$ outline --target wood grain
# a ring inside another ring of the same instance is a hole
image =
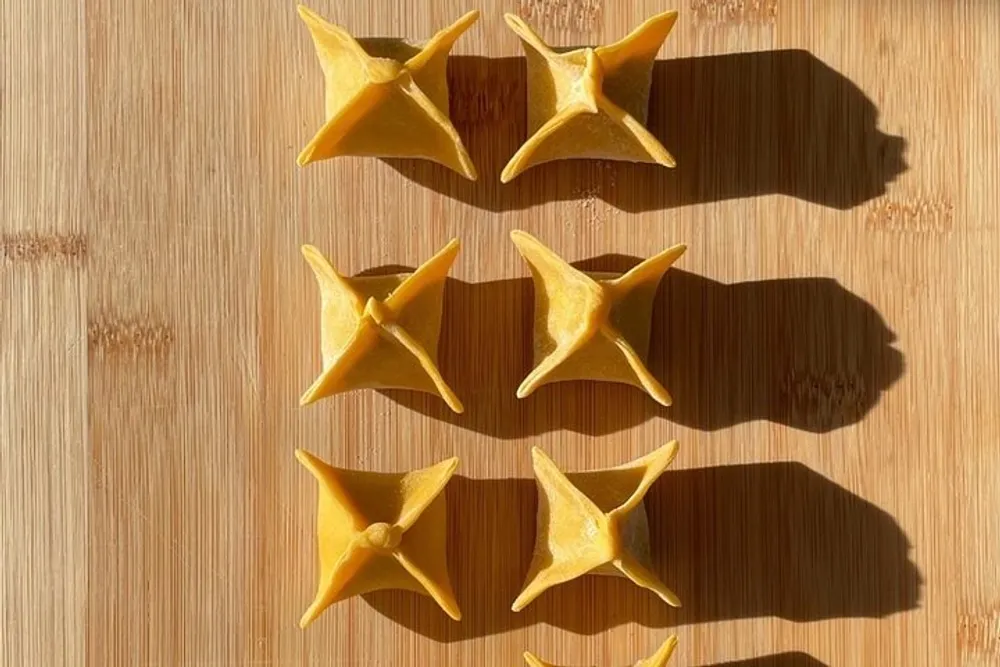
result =
[[[678,666],[996,665],[1000,657],[1000,517],[998,501],[1000,357],[998,232],[1000,137],[1000,4],[973,0],[687,1],[654,70],[650,127],[679,161],[676,171],[597,161],[540,166],[503,187],[498,172],[525,136],[523,59],[501,13],[517,11],[554,44],[596,44],[616,39],[663,6],[644,0],[525,0],[484,3],[480,22],[458,42],[450,67],[453,117],[482,176],[474,185],[429,163],[347,158],[298,169],[293,159],[322,119],[322,78],[308,37],[290,2],[38,2],[0,4],[0,561],[0,663],[7,665],[518,665],[523,649],[566,665],[623,665],[650,653],[670,632],[679,634]],[[316,586],[315,485],[291,454],[300,446],[338,465],[385,471],[415,468],[457,454],[461,473],[449,486],[450,565],[464,619],[454,624],[422,597],[387,591],[336,605],[304,633],[295,624]],[[396,392],[350,394],[300,410],[296,398],[319,370],[317,290],[297,248],[312,242],[346,273],[420,263],[453,236],[464,243],[447,292],[440,363],[468,409],[458,417],[433,398]],[[582,267],[620,270],[677,241],[690,246],[658,294],[650,364],[676,399],[666,410],[628,387],[584,384],[547,387],[519,402],[513,390],[530,367],[531,281],[507,234],[524,228]],[[675,611],[617,579],[587,578],[553,590],[519,615],[508,611],[531,557],[535,500],[528,449],[539,444],[568,470],[613,465],[648,452],[672,437],[682,444],[677,461],[648,498],[656,567],[686,605]],[[453,2],[316,1],[313,9],[363,35],[427,36],[471,7]]]

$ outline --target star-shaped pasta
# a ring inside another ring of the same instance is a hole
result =
[[[353,596],[384,589],[404,589],[431,596],[454,621],[462,618],[451,586],[447,565],[446,542],[446,495],[442,492],[458,466],[458,458],[451,458],[428,468],[403,474],[375,473],[334,468],[305,450],[296,450],[296,457],[319,482],[318,531],[320,566],[319,585],[315,599],[299,621],[304,629],[330,605]]]
[[[299,13],[311,33],[325,78],[326,122],[298,156],[300,166],[316,161],[343,155],[420,158],[438,162],[472,180],[477,180],[477,172],[449,116],[449,101],[446,71],[449,53],[456,40],[478,19],[479,11],[471,11],[421,45],[397,39],[355,39],[344,29],[329,23],[304,6],[299,6]]]
[[[675,167],[674,158],[646,128],[653,64],[657,53],[676,21],[677,12],[671,10],[652,17],[619,42],[596,48],[583,48],[561,53],[548,46],[521,18],[511,14],[504,15],[506,22],[522,41],[527,59],[528,93],[528,139],[508,162],[501,175],[502,182],[508,182],[530,167],[550,161],[574,158],[594,158],[623,161],[657,163],[667,167]]]
[[[653,303],[659,282],[666,271],[687,248],[683,245],[676,245],[641,263],[623,275],[598,273],[587,274],[573,267],[529,234],[515,229],[510,236],[531,270],[535,287],[534,368],[518,388],[517,396],[524,399],[540,386],[553,382],[577,380],[593,380],[625,383],[643,389],[659,403],[668,407],[673,399],[645,366],[649,345]]]
[[[459,250],[459,241],[453,240],[412,274],[347,278],[340,275],[315,247],[305,245],[302,250],[317,279],[322,300],[321,333],[323,371],[301,398],[300,403],[305,405],[338,393],[363,388],[389,388],[406,389],[439,395],[457,413],[463,412],[462,403],[445,381],[437,366],[437,350],[442,318],[443,292],[448,272]]]
[[[637,661],[633,667],[666,667],[677,645],[678,641],[676,636],[671,636],[664,642],[654,654],[648,658]],[[557,667],[540,659],[530,652],[525,652],[523,656],[526,662],[529,667]]]
[[[523,589],[511,606],[513,611],[520,611],[547,589],[586,574],[625,576],[636,584],[653,592],[671,606],[680,607],[680,601],[652,571],[647,517],[643,500],[648,490],[670,464],[677,452],[677,441],[672,441],[650,454],[616,468],[586,472],[562,473],[545,453],[537,447],[531,450],[538,489],[538,505],[535,549]]]

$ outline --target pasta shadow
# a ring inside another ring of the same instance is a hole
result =
[[[776,617],[800,622],[849,617],[878,618],[917,607],[922,579],[909,557],[910,542],[890,515],[799,463],[762,464],[668,471],[645,498],[655,570],[682,600],[684,607],[674,610],[651,593],[622,578],[586,576],[548,590],[518,614],[508,608],[523,586],[534,543],[536,495],[534,480],[477,480],[455,476],[448,487],[449,567],[463,617],[459,623],[449,620],[430,598],[402,591],[381,591],[364,596],[373,609],[404,626],[437,641],[451,642],[494,634],[543,623],[590,636],[632,621],[656,628],[730,619]],[[815,663],[778,661],[751,663],[771,666]]]
[[[535,166],[505,186],[498,181],[503,167],[527,137],[525,58],[490,59],[472,56],[454,56],[449,60],[450,114],[479,172],[479,182],[471,182],[445,168],[425,160],[386,159],[391,167],[410,180],[472,206],[493,211],[518,210],[551,201],[575,200],[595,196],[623,211],[640,212],[770,194],[782,194],[832,208],[850,209],[884,193],[886,184],[905,171],[905,140],[879,131],[877,107],[856,85],[805,50],[781,50],[656,61],[654,67],[647,126],[676,158],[677,168],[609,161],[567,160]]]
[[[712,667],[829,667],[825,664],[805,653],[797,652],[787,652],[743,660],[717,664]]]
[[[533,366],[533,287],[529,278],[471,284],[451,279],[445,291],[439,362],[445,378],[465,404],[465,413],[456,415],[436,396],[398,390],[384,391],[393,401],[436,419],[497,438],[514,439],[563,429],[594,436],[614,434],[654,419],[666,419],[684,426],[711,431],[762,418],[810,432],[827,432],[859,421],[877,404],[880,395],[904,374],[903,355],[892,346],[895,336],[872,306],[829,278],[803,278],[724,284],[672,267],[664,276],[654,304],[649,367],[673,396],[674,404],[665,409],[636,387],[604,382],[564,382],[544,386],[525,399],[516,398],[517,387]],[[575,264],[585,270],[624,272],[640,261],[635,257],[609,255]]]

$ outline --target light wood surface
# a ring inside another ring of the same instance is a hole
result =
[[[681,638],[673,665],[755,667],[1000,665],[999,262],[1000,3],[972,0],[686,0],[655,71],[650,126],[679,161],[677,170],[583,161],[537,168],[501,188],[498,173],[525,135],[521,47],[502,23],[503,11],[520,12],[553,44],[596,44],[616,39],[665,5],[641,0],[514,0],[481,4],[482,18],[458,43],[451,64],[452,114],[482,177],[475,185],[425,163],[346,158],[298,169],[294,157],[322,121],[322,79],[312,46],[291,1],[11,1],[0,4],[0,552],[0,661],[6,665],[519,665],[523,649],[563,665],[626,665],[650,653],[672,632]],[[465,620],[454,624],[427,599],[392,591],[335,605],[305,632],[295,625],[316,587],[315,483],[291,454],[299,446],[338,465],[386,471],[411,469],[457,454],[462,474],[448,488],[451,572]],[[454,236],[464,243],[447,294],[440,363],[468,410],[456,417],[436,398],[365,391],[300,409],[296,399],[319,371],[318,293],[298,246],[312,242],[348,274],[389,264],[415,266]],[[680,241],[690,245],[658,296],[651,366],[676,399],[666,410],[632,388],[589,384],[550,386],[519,403],[513,391],[530,366],[531,287],[508,232],[525,228],[570,260],[614,269]],[[648,500],[657,568],[686,605],[675,611],[623,581],[592,577],[552,590],[519,615],[508,611],[531,558],[535,501],[528,449],[538,444],[569,470],[619,464],[673,438],[681,442],[680,456]],[[472,7],[451,2],[314,0],[313,9],[359,34],[424,37]]]

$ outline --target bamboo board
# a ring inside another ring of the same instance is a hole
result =
[[[12,2],[0,4],[0,458],[1,662],[8,665],[518,665],[523,649],[565,665],[624,665],[649,654],[672,632],[681,639],[673,664],[694,666],[995,665],[1000,661],[998,297],[999,4],[973,0],[689,0],[655,68],[650,127],[680,163],[676,171],[592,161],[543,166],[501,188],[498,173],[525,135],[523,59],[501,13],[517,11],[557,45],[614,41],[663,5],[637,0],[526,0],[481,4],[482,18],[458,43],[451,63],[452,113],[482,176],[474,185],[421,162],[342,159],[299,170],[293,159],[322,119],[322,80],[312,47],[291,2]],[[458,454],[461,476],[449,488],[451,574],[466,618],[454,624],[425,599],[390,591],[339,604],[305,632],[295,626],[315,587],[315,485],[291,454],[305,446],[338,466],[403,471]],[[296,399],[319,369],[317,292],[298,246],[313,242],[347,273],[391,264],[414,266],[454,236],[464,244],[447,291],[441,365],[468,409],[458,418],[433,398],[366,391],[300,410]],[[679,241],[690,245],[658,295],[651,366],[676,399],[665,411],[629,388],[586,384],[549,387],[519,403],[513,390],[530,366],[531,283],[507,235],[515,227],[532,233],[571,260],[616,269]],[[622,581],[592,577],[555,589],[519,615],[508,612],[530,559],[535,501],[528,450],[539,444],[568,470],[618,464],[673,438],[681,442],[680,456],[648,500],[657,568],[686,604],[676,612]],[[314,0],[313,9],[361,35],[427,36],[471,7],[454,3]]]

